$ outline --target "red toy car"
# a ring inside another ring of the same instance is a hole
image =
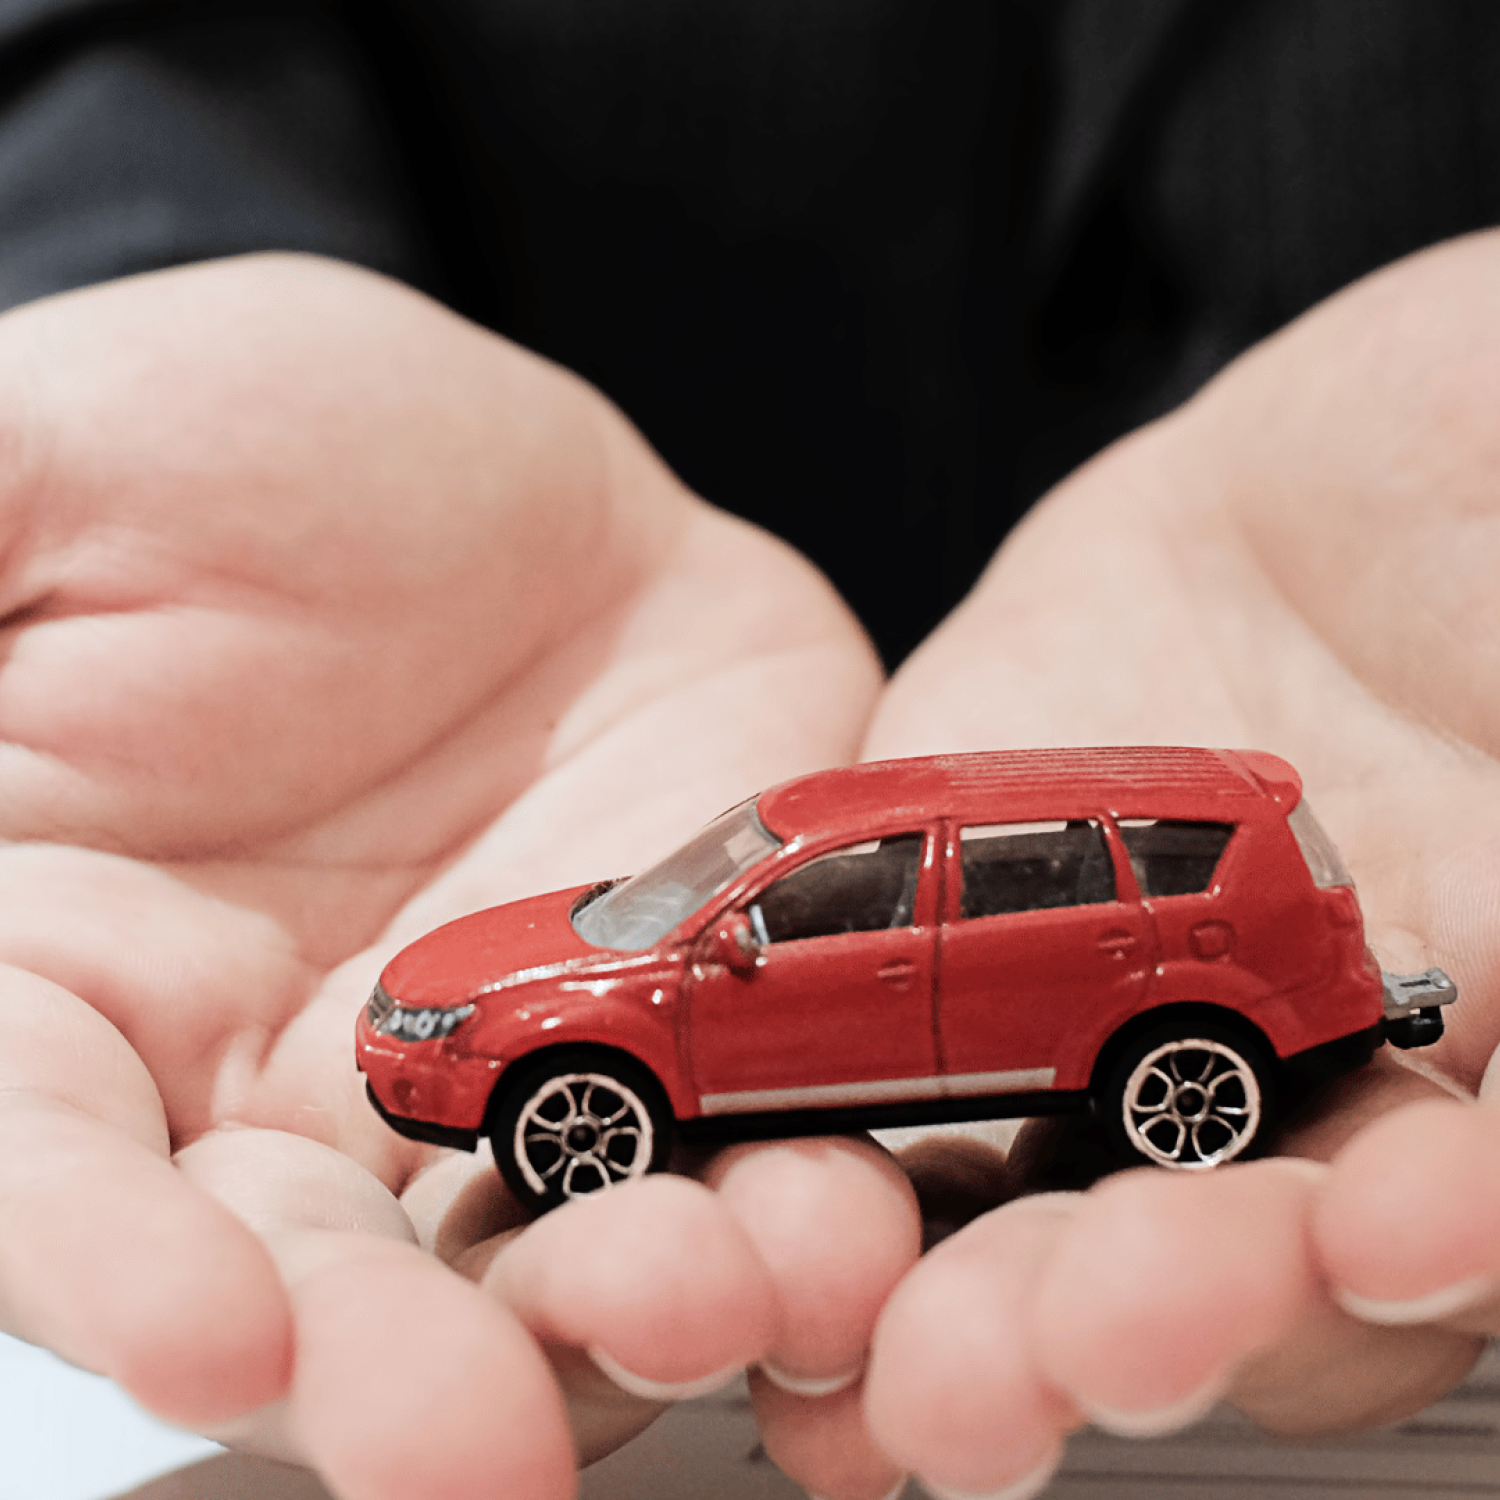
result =
[[[816,773],[778,786],[722,815],[668,859],[631,879],[565,890],[477,913],[441,927],[398,954],[385,969],[358,1024],[357,1055],[376,1109],[403,1136],[471,1150],[488,1133],[503,1177],[524,1200],[545,1207],[663,1167],[673,1138],[710,1141],[1096,1108],[1125,1158],[1200,1169],[1246,1154],[1265,1136],[1282,1083],[1359,1065],[1383,1039],[1408,1047],[1436,1040],[1454,987],[1442,972],[1384,978],[1367,948],[1352,881],[1304,802],[1297,772],[1269,753],[1128,747],[973,754],[868,764]]]

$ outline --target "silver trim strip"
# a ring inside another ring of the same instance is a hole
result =
[[[1053,1087],[1056,1075],[1056,1068],[1035,1068],[997,1072],[949,1075],[944,1078],[944,1096],[958,1097],[1049,1089]]]
[[[881,1080],[797,1088],[738,1091],[704,1095],[700,1104],[705,1115],[712,1115],[897,1102],[915,1102],[951,1097],[972,1097],[1052,1088],[1057,1070],[1049,1067],[933,1077]]]

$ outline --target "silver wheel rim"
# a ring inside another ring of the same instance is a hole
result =
[[[1262,1115],[1261,1090],[1253,1068],[1236,1049],[1210,1039],[1193,1037],[1170,1041],[1150,1051],[1131,1072],[1123,1090],[1122,1108],[1125,1133],[1137,1151],[1156,1164],[1181,1170],[1205,1170],[1239,1156],[1253,1141]]]
[[[606,1073],[581,1072],[555,1075],[542,1084],[521,1107],[513,1136],[513,1158],[528,1186],[540,1196],[569,1199],[599,1192],[646,1173],[653,1152],[654,1132],[649,1112],[637,1093]]]

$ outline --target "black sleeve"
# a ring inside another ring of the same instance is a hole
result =
[[[367,51],[337,6],[312,3],[109,3],[99,0],[9,0],[0,19],[0,306],[139,271],[252,250],[300,250],[346,258],[423,285],[436,277],[399,154],[390,150],[390,122]]]
[[[0,0],[0,306],[122,273],[272,247],[319,252],[389,272],[590,379],[618,403],[691,487],[783,536],[823,567],[895,665],[967,590],[1007,529],[1045,489],[1118,435],[1174,407],[1238,352],[1362,273],[1440,238],[1500,221],[1500,6],[1401,0],[326,0]]]

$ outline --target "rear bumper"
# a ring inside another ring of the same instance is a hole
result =
[[[1313,1046],[1283,1059],[1283,1067],[1289,1079],[1303,1087],[1313,1087],[1339,1074],[1347,1072],[1363,1065],[1386,1039],[1386,1022],[1382,1020],[1362,1030]]]

